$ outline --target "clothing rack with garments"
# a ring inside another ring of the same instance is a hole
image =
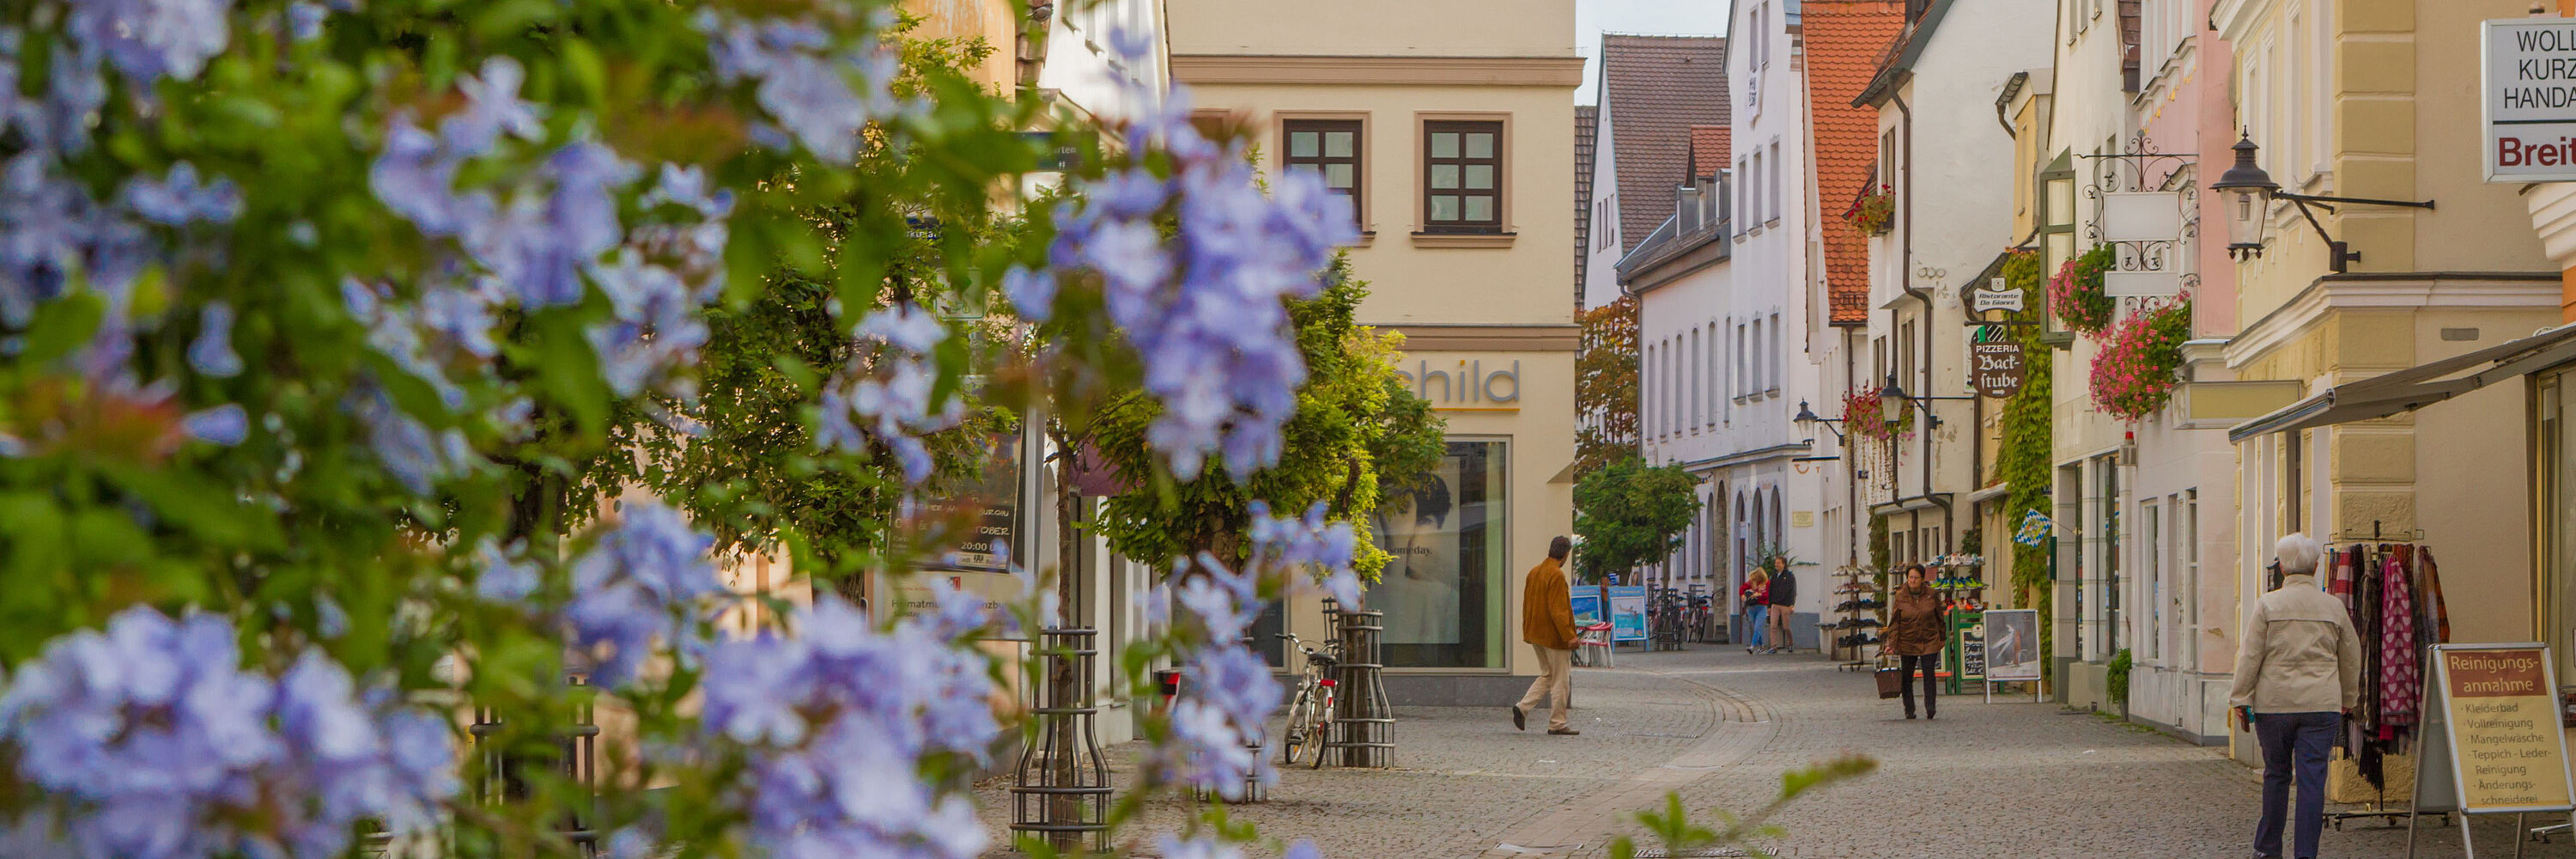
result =
[[[2450,632],[2436,561],[2420,530],[2389,536],[2375,523],[2367,539],[2356,533],[2337,533],[2319,569],[2320,587],[2343,603],[2363,647],[2360,696],[2336,744],[2354,761],[2356,773],[2376,791],[2377,799],[2362,810],[2328,815],[2339,830],[2346,820],[2374,818],[2393,826],[2411,810],[2392,810],[2387,803],[2387,761],[2390,755],[2408,755],[2417,748],[2423,677],[2429,646],[2449,641]]]
[[[1823,627],[1820,633],[1833,657],[1842,659],[1836,669],[1847,671],[1860,670],[1872,665],[1866,652],[1879,644],[1884,589],[1863,580],[1873,577],[1872,571],[1858,566],[1844,566],[1835,573],[1842,580],[1834,593],[1837,601],[1832,610],[1843,615],[1841,620]]]

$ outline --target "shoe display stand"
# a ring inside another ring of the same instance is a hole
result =
[[[1944,632],[1949,642],[1941,657],[1947,676],[1945,692],[1952,695],[1964,694],[1963,690],[1984,681],[1983,612],[1990,607],[1984,595],[1983,556],[1962,554],[1940,556],[1925,562],[1933,578],[1932,584],[1948,611],[1949,622]]]
[[[1878,583],[1880,573],[1858,566],[1844,566],[1835,573],[1841,583],[1834,589],[1832,611],[1841,619],[1820,629],[1820,638],[1828,657],[1838,661],[1837,669],[1847,671],[1867,670],[1872,664],[1872,656],[1880,641],[1880,630],[1884,620],[1884,587]]]

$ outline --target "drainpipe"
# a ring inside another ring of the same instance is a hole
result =
[[[1903,169],[1900,218],[1901,227],[1899,283],[1902,290],[1923,307],[1922,348],[1923,370],[1919,389],[1923,396],[1933,396],[1934,358],[1933,338],[1935,307],[1931,295],[1911,283],[1913,179],[1914,174],[1912,120],[1910,107],[1899,94],[1890,93],[1890,102],[1899,109],[1903,131]],[[1945,545],[1950,531],[1956,531],[1949,504],[1938,500],[1933,488],[1933,434],[1929,417],[1930,409],[1926,400],[1927,418],[1923,435],[1922,486],[1925,499],[1941,505],[1944,510],[1944,520],[1952,526],[1945,530]]]

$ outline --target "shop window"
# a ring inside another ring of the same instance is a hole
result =
[[[1437,233],[1498,233],[1502,231],[1503,123],[1498,121],[1433,121],[1425,123],[1424,178],[1423,184],[1425,231]]]
[[[1391,556],[1378,584],[1371,586],[1365,602],[1384,613],[1383,658],[1390,668],[1503,668],[1505,642],[1517,640],[1516,626],[1506,621],[1507,597],[1519,582],[1506,548],[1509,501],[1506,443],[1497,441],[1450,441],[1440,464],[1409,487],[1390,486],[1372,522],[1379,546]],[[1519,559],[1524,569],[1538,559]]]
[[[1363,199],[1358,190],[1362,185],[1363,169],[1361,136],[1364,124],[1358,120],[1331,120],[1297,119],[1284,121],[1283,129],[1286,139],[1284,162],[1288,170],[1306,170],[1319,174],[1327,188],[1347,204],[1355,227],[1365,230]]]
[[[2576,370],[2565,370],[2538,377],[2533,405],[2536,423],[2533,442],[2539,459],[2537,474],[2540,496],[2548,502],[2540,528],[2545,570],[2542,585],[2546,599],[2542,612],[2543,640],[2551,645],[2558,661],[2557,674],[2563,684],[2576,675],[2576,434],[2568,431],[2576,418],[2576,398],[2569,397],[2566,388],[2576,382]]]

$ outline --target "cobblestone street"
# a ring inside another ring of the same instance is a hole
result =
[[[1868,676],[1840,671],[1815,655],[1757,657],[1721,646],[1701,646],[1682,653],[1621,654],[1616,669],[1576,669],[1573,739],[1513,730],[1501,708],[1406,708],[1400,714],[1396,770],[1290,770],[1267,802],[1234,807],[1234,818],[1258,823],[1265,836],[1312,839],[1333,859],[1450,859],[1603,856],[1610,836],[1640,833],[1632,812],[1660,807],[1666,791],[1678,791],[1695,818],[1717,808],[1754,810],[1776,793],[1783,771],[1848,752],[1880,760],[1879,773],[1814,794],[1774,819],[1786,834],[1765,847],[1789,859],[1876,859],[1880,857],[2243,857],[2255,815],[2259,775],[2210,750],[2090,714],[2061,714],[2058,705],[1945,698],[1940,721],[1903,721],[1898,702],[1878,700]],[[2406,830],[2355,823],[2346,831],[2326,830],[2322,854],[2331,857],[2404,857]],[[2460,856],[2458,832],[2426,821],[2418,856]],[[2479,824],[2482,854],[2510,856],[2509,819]],[[998,781],[982,797],[998,843],[1009,806]],[[1182,813],[1178,804],[1159,804],[1131,832],[1161,831]],[[2525,857],[2576,857],[2576,843],[2529,843]],[[1115,750],[1123,784],[1131,753]]]

